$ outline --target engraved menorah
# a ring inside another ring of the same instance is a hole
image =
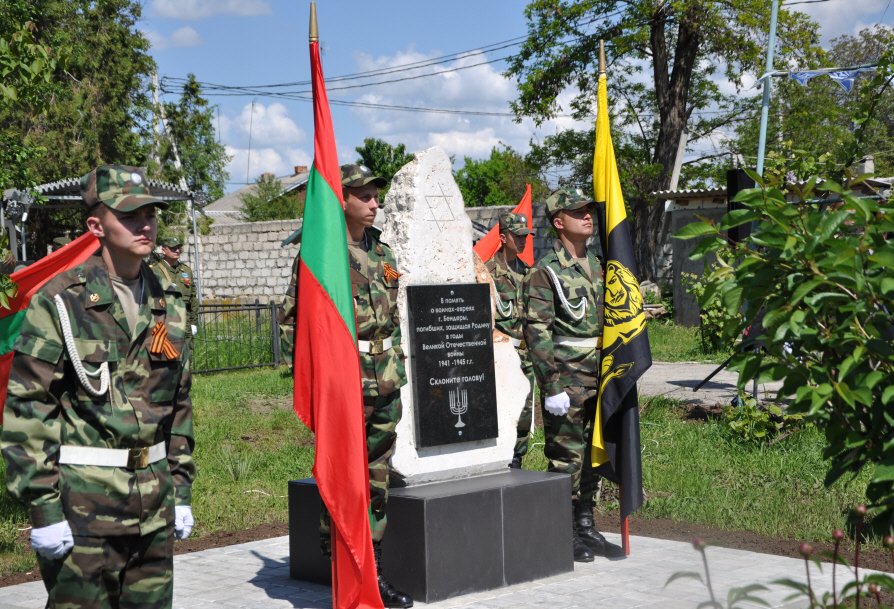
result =
[[[468,410],[468,401],[467,390],[458,388],[449,392],[450,413],[457,415],[458,420],[454,427],[459,428],[465,427],[466,423],[461,420],[461,415],[466,413]]]

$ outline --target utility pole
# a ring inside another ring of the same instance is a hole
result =
[[[774,68],[774,57],[776,42],[776,37],[778,10],[778,0],[772,0],[771,16],[767,55],[765,74],[761,77],[763,89],[760,129],[759,134],[759,145],[756,170],[758,175],[763,175],[766,142],[766,136],[770,101],[772,90],[772,75]]]

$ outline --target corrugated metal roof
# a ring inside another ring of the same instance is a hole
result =
[[[250,184],[232,192],[209,204],[205,209],[206,213],[211,212],[222,212],[239,213],[241,216],[242,205],[242,195],[252,192],[256,189],[256,184]],[[303,173],[277,178],[283,187],[278,196],[292,191],[306,184],[309,178],[309,172],[301,172]]]

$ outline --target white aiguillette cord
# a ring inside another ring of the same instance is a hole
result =
[[[87,372],[84,368],[74,342],[68,313],[61,295],[57,294],[53,297],[58,312],[65,345],[77,376],[82,385],[86,391],[96,397],[102,397],[108,392],[110,379],[108,361],[103,361],[95,372]],[[87,377],[98,377],[100,381],[100,386],[98,390],[93,387]]]
[[[576,321],[580,321],[586,313],[587,305],[587,298],[582,296],[577,305],[571,305],[565,295],[558,277],[553,269],[547,266],[546,270],[551,278],[562,305],[568,315]]]

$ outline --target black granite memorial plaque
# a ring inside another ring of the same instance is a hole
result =
[[[421,448],[497,437],[498,433],[489,286],[485,284],[443,284],[407,286],[408,321],[410,329],[410,353],[413,378],[417,446]]]

